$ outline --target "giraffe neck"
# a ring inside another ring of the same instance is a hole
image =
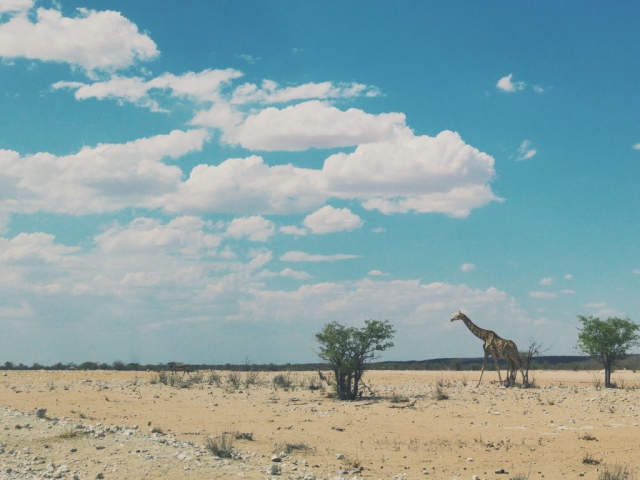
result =
[[[488,330],[480,328],[476,325],[465,315],[462,318],[462,319],[466,326],[475,336],[484,341],[486,341],[489,336],[492,332]]]

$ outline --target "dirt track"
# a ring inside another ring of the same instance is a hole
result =
[[[273,388],[273,374],[260,374],[257,384],[231,389],[225,372],[218,372],[222,385],[200,383],[184,389],[157,383],[157,373],[123,372],[36,372],[8,371],[0,380],[0,478],[66,478],[93,479],[100,474],[106,479],[193,479],[234,477],[269,478],[272,470],[280,478],[308,480],[326,478],[413,478],[506,479],[531,470],[530,478],[596,478],[603,466],[621,462],[639,470],[640,418],[640,373],[616,372],[612,378],[627,389],[596,389],[594,382],[601,372],[532,372],[538,389],[503,388],[497,385],[495,372],[486,373],[482,384],[476,389],[477,372],[368,372],[365,379],[377,396],[354,402],[339,402],[327,397],[328,390],[308,390],[309,381],[318,379],[314,373],[291,373],[292,389]],[[207,438],[227,432],[246,435],[235,442],[236,459],[219,459],[204,447]],[[36,408],[47,408],[44,418],[36,418]],[[279,462],[272,462],[272,456],[288,451]],[[211,372],[202,372],[206,381]],[[583,462],[590,459],[601,464]]]

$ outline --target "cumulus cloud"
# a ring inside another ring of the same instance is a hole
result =
[[[637,143],[633,145],[633,148],[637,150],[640,150],[640,143]]]
[[[281,214],[313,210],[321,206],[329,196],[319,188],[320,180],[320,172],[316,170],[298,168],[291,165],[267,166],[261,157],[253,156],[246,158],[229,159],[218,165],[199,165],[192,169],[188,179],[180,184],[176,191],[168,193],[157,204],[172,212],[211,212],[273,214]]]
[[[574,294],[576,293],[575,290],[567,289],[565,289],[560,291],[562,292],[560,293],[565,294]]]
[[[508,92],[514,92],[519,91],[524,89],[526,85],[525,82],[520,81],[512,82],[513,74],[506,75],[508,76],[500,78],[496,85],[497,88],[503,91]]]
[[[307,229],[296,226],[283,226],[279,228],[280,232],[281,232],[288,235],[294,235],[303,236],[308,234],[308,230],[305,230]]]
[[[565,280],[569,280],[573,279],[573,275],[571,274],[566,274],[564,277]]]
[[[387,276],[390,274],[386,273],[381,272],[383,271],[378,270],[372,270],[366,274],[369,276]]]
[[[38,211],[76,214],[83,214],[115,211],[132,206],[156,208],[154,201],[166,192],[175,190],[180,182],[183,173],[179,168],[160,162],[165,157],[176,158],[193,151],[200,150],[209,133],[204,130],[176,131],[166,135],[159,135],[123,144],[101,144],[92,148],[86,147],[75,154],[59,157],[45,152],[21,157],[17,152],[0,149],[0,212],[32,213]]]
[[[537,154],[537,150],[533,148],[531,142],[528,140],[524,140],[518,149],[516,157],[516,161],[521,161],[530,159]]]
[[[280,261],[297,262],[331,262],[359,258],[359,255],[340,254],[328,255],[311,254],[299,251],[291,251],[280,256]]]
[[[227,159],[218,165],[199,165],[193,168],[185,181],[180,168],[161,162],[164,157],[176,158],[201,149],[209,134],[203,129],[179,131],[122,144],[105,144],[83,149],[76,154],[58,157],[44,152],[22,157],[16,152],[0,149],[0,212],[29,213],[39,211],[80,214],[114,211],[129,207],[161,208],[168,212],[183,214],[214,212],[249,214],[285,214],[323,209],[308,216],[305,226],[315,233],[354,229],[362,226],[362,220],[347,209],[337,209],[323,205],[331,198],[357,200],[367,209],[377,209],[384,213],[437,212],[456,217],[466,217],[471,210],[501,199],[495,196],[489,185],[495,174],[493,158],[464,143],[457,133],[444,131],[436,137],[416,136],[407,128],[397,131],[392,140],[360,145],[353,152],[330,155],[321,169],[302,168],[291,165],[266,165],[260,156]],[[284,227],[284,233],[303,235],[303,230]]]
[[[290,268],[285,268],[280,272],[280,276],[293,278],[299,280],[304,280],[308,279],[313,278],[313,276],[303,271],[297,271]]]
[[[314,148],[332,148],[349,146],[383,140],[391,137],[396,127],[405,123],[405,115],[400,113],[385,113],[373,115],[354,108],[342,111],[321,101],[314,100],[301,103],[281,109],[270,107],[250,115],[239,125],[228,129],[223,132],[222,140],[230,144],[238,144],[247,149],[271,151],[299,151]]]
[[[23,264],[44,263],[48,264],[62,262],[65,256],[73,253],[79,251],[79,247],[69,247],[55,243],[55,236],[45,233],[38,232],[34,233],[21,233],[10,240],[0,237],[0,263],[16,263]]]
[[[557,294],[551,292],[535,291],[531,291],[533,292],[529,292],[529,296],[533,298],[542,299],[549,299],[556,298]]]
[[[311,285],[305,285],[294,291],[272,291],[262,290],[256,293],[255,301],[262,307],[254,313],[266,320],[269,314],[274,311],[282,312],[282,319],[294,319],[302,312],[309,312],[305,318],[313,317],[323,321],[335,318],[358,318],[393,317],[395,324],[431,326],[435,324],[441,325],[450,318],[451,314],[461,308],[480,321],[498,309],[503,309],[519,315],[515,301],[497,289],[478,290],[470,288],[465,285],[454,285],[442,282],[423,284],[416,280],[379,281],[367,278],[356,282],[334,283],[323,283]],[[437,327],[438,334],[442,334],[442,329]]]
[[[30,10],[34,4],[34,0],[0,0],[0,13],[11,12],[22,12]]]
[[[475,270],[476,268],[475,264],[471,263],[463,263],[459,268],[461,271],[466,272]]]
[[[634,274],[640,274],[640,269],[635,269],[631,272]]]
[[[177,252],[194,255],[200,253],[205,253],[215,249],[220,244],[221,240],[219,236],[204,231],[212,226],[208,223],[196,217],[183,216],[175,218],[163,225],[160,220],[148,218],[137,218],[125,226],[116,225],[95,237],[96,244],[105,252],[131,253],[148,253],[157,252],[166,253]]]
[[[354,214],[348,208],[338,209],[328,205],[309,215],[304,219],[303,224],[312,232],[316,234],[324,234],[345,231],[351,231],[361,227],[364,223],[360,217]]]
[[[16,15],[0,25],[0,57],[9,58],[25,58],[45,61],[64,62],[81,67],[88,71],[99,70],[116,70],[128,67],[139,61],[148,61],[158,56],[159,52],[154,42],[146,35],[139,33],[137,26],[116,11],[97,11],[79,8],[75,17],[63,17],[59,10],[38,8],[34,22],[26,15]],[[15,8],[26,3],[17,1],[9,2],[5,0],[4,5],[11,5]]]
[[[392,139],[358,146],[353,153],[340,153],[332,155],[325,161],[323,172],[328,191],[340,198],[359,198],[366,209],[377,209],[385,213],[416,211],[421,212],[441,212],[457,217],[466,217],[472,209],[500,199],[495,196],[488,185],[495,175],[494,158],[464,143],[457,132],[443,131],[435,137],[414,135],[408,128],[398,130]]]
[[[236,239],[247,237],[250,241],[259,242],[266,242],[275,232],[275,227],[274,223],[260,216],[250,216],[252,217],[237,218],[232,220],[227,229],[226,234]]]
[[[539,282],[540,285],[549,285],[553,283],[553,278],[551,277],[548,277],[541,279]]]

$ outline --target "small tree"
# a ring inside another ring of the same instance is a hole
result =
[[[539,342],[532,338],[530,338],[529,342],[529,346],[527,350],[521,350],[518,352],[524,373],[524,379],[523,384],[525,387],[530,385],[528,376],[532,361],[534,357],[538,357],[543,353],[549,350],[552,347],[543,348],[543,344]]]
[[[605,387],[610,388],[616,386],[610,382],[612,367],[620,360],[625,358],[631,348],[638,344],[640,338],[636,332],[640,329],[639,325],[628,319],[622,319],[615,317],[610,317],[604,321],[592,316],[587,317],[579,315],[578,319],[582,324],[578,338],[578,349],[584,353],[593,356],[603,365],[605,374]]]
[[[365,327],[359,329],[354,327],[348,327],[337,322],[327,323],[320,332],[314,335],[320,346],[318,354],[320,358],[330,363],[335,376],[337,397],[342,400],[352,400],[357,398],[359,385],[365,370],[366,363],[378,357],[379,353],[393,346],[392,340],[395,330],[388,321],[365,320]]]

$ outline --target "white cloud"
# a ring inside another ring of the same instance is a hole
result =
[[[557,294],[551,292],[533,291],[534,292],[529,292],[529,296],[533,298],[544,299],[549,299],[556,298]]]
[[[359,145],[352,154],[340,153],[332,155],[324,162],[323,175],[327,190],[338,198],[359,198],[366,209],[377,209],[385,213],[416,211],[421,212],[439,212],[458,217],[466,217],[472,209],[500,199],[494,195],[487,183],[495,176],[494,158],[464,143],[457,133],[444,130],[435,137],[415,136],[408,128],[398,129],[392,139],[381,142]]]
[[[514,82],[512,80],[514,74],[510,74],[506,76],[501,78],[500,78],[496,85],[497,88],[503,91],[508,92],[514,92],[519,91],[524,89],[526,85],[525,82],[520,81]]]
[[[338,209],[328,205],[305,217],[303,224],[315,234],[324,234],[345,231],[351,231],[360,228],[364,223],[360,217],[354,214],[348,208]]]
[[[531,158],[537,154],[537,150],[533,148],[531,142],[528,140],[524,140],[518,149],[516,159],[516,161],[520,161],[527,160]]]
[[[187,98],[198,103],[205,102],[211,102],[220,100],[220,89],[230,81],[241,76],[242,72],[232,69],[217,70],[207,69],[201,72],[188,72],[181,75],[175,75],[166,73],[147,81],[141,77],[125,77],[113,74],[109,80],[90,83],[58,81],[51,86],[56,90],[65,88],[75,90],[74,96],[78,101],[93,98],[100,100],[109,99],[128,102],[151,109],[153,111],[162,111],[157,100],[150,96],[155,92],[161,92],[168,91],[172,97]],[[239,117],[231,124],[232,125],[240,121]]]
[[[598,311],[594,313],[595,318],[596,317],[623,317],[625,316],[625,312],[624,312],[609,308],[605,308],[603,309]]]
[[[441,282],[422,284],[416,280],[381,281],[370,279],[365,279],[354,282],[334,283],[323,283],[311,285],[305,285],[294,291],[257,291],[255,301],[261,308],[255,306],[251,309],[256,315],[265,320],[275,311],[281,312],[281,320],[298,318],[302,312],[307,312],[305,318],[325,322],[329,319],[352,318],[393,318],[396,325],[427,327],[433,334],[442,335],[443,330],[442,326],[451,327],[449,320],[452,313],[461,308],[479,322],[485,321],[498,311],[509,311],[511,315],[518,317],[522,315],[513,299],[495,288],[490,288],[485,291],[472,289],[464,285],[453,285]]]
[[[640,269],[635,269],[631,272],[634,274],[640,274]]]
[[[566,274],[564,277],[565,280],[569,280],[573,279],[573,275],[571,274]]]
[[[253,57],[252,55],[246,54],[241,54],[236,56],[248,62],[246,63],[252,64],[256,63],[256,62],[261,59],[258,57]]]
[[[293,235],[304,236],[308,234],[308,230],[305,229],[297,226],[283,226],[279,228],[279,231],[285,234],[289,235]]]
[[[0,150],[0,212],[32,213],[36,211],[81,214],[115,211],[128,207],[161,208],[168,212],[183,214],[214,212],[249,214],[284,214],[317,210],[331,197],[359,201],[367,209],[378,209],[384,213],[405,212],[439,212],[463,218],[473,209],[500,199],[494,195],[488,183],[494,177],[493,158],[464,143],[455,132],[443,132],[436,137],[415,137],[409,129],[399,130],[393,140],[358,146],[353,153],[331,155],[320,170],[284,165],[267,166],[259,156],[229,159],[217,165],[199,165],[193,168],[185,181],[181,168],[161,162],[164,157],[176,158],[201,149],[209,134],[203,129],[179,131],[122,144],[103,144],[90,148],[86,147],[76,154],[59,157],[44,152],[22,157],[17,152]],[[339,210],[326,207],[308,218],[317,233],[339,228],[352,229],[361,225],[361,220],[346,209]],[[286,233],[302,235],[302,231],[284,228]]]
[[[230,236],[236,239],[247,237],[250,241],[259,242],[266,242],[275,232],[275,227],[274,223],[260,216],[250,216],[252,217],[237,218],[232,220],[226,232]]]
[[[30,10],[34,4],[34,0],[0,0],[0,13],[9,12],[24,12]]]
[[[565,289],[560,291],[562,292],[560,293],[565,294],[574,294],[576,293],[575,290],[567,289]]]
[[[61,213],[82,214],[115,211],[132,206],[157,208],[156,200],[164,193],[176,190],[182,177],[180,168],[162,163],[164,157],[176,158],[193,151],[200,150],[209,133],[204,130],[176,131],[166,135],[159,135],[123,144],[101,144],[92,148],[85,147],[76,154],[58,157],[47,153],[39,153],[22,157],[16,152],[0,149],[0,212],[32,213],[38,211]]]
[[[383,113],[375,116],[358,109],[341,110],[322,102],[314,100],[279,109],[270,107],[250,115],[237,127],[229,128],[223,132],[222,141],[231,144],[238,144],[247,149],[271,151],[299,151],[314,148],[334,148],[378,141],[390,138],[393,134],[395,127],[404,125],[405,115],[400,113]]]
[[[539,282],[540,285],[551,285],[553,282],[553,278],[551,277],[548,277],[541,279]]]
[[[78,251],[80,247],[69,247],[54,243],[55,236],[49,234],[37,232],[35,233],[21,233],[12,239],[8,240],[0,237],[0,263],[36,264],[40,264],[44,263],[48,264],[62,262],[65,256]]]
[[[390,275],[388,273],[384,273],[379,270],[372,270],[366,274],[369,276],[386,276]]]
[[[228,159],[217,166],[211,165],[198,165],[192,170],[188,179],[180,184],[177,190],[166,194],[163,198],[158,200],[158,205],[172,212],[209,212],[279,214],[307,211],[320,207],[329,196],[320,191],[320,171],[298,168],[291,165],[278,165],[271,167],[263,163],[262,157],[252,156],[245,159]]]
[[[193,255],[198,254],[205,254],[219,246],[221,240],[219,236],[205,232],[204,230],[210,228],[210,224],[196,217],[181,216],[173,219],[164,226],[159,220],[148,218],[137,218],[125,226],[117,225],[96,236],[95,242],[104,252],[132,253],[145,253],[160,252],[165,253],[176,252]]]
[[[386,229],[382,227],[377,227],[370,230],[374,233],[381,233],[386,232]]]
[[[293,278],[299,280],[304,280],[308,279],[313,278],[312,275],[308,274],[307,272],[301,271],[297,271],[290,268],[285,268],[280,272],[280,276]]]
[[[640,143],[637,143],[633,145],[633,148],[637,150],[640,150]]]
[[[475,270],[476,268],[475,264],[471,263],[463,263],[459,268],[461,271],[466,272]]]
[[[99,70],[115,70],[128,67],[139,61],[147,61],[157,57],[159,53],[155,43],[146,35],[140,34],[136,25],[115,11],[97,11],[79,8],[76,17],[63,17],[59,10],[39,8],[34,23],[25,15],[15,16],[8,21],[0,24],[0,56],[6,58],[17,58],[21,57],[45,61],[64,62],[82,67],[88,71]]]
[[[607,305],[606,304],[605,302],[590,302],[584,305],[587,308],[603,308]]]
[[[282,88],[275,82],[265,79],[260,87],[254,84],[247,83],[236,88],[230,100],[232,104],[260,103],[265,104],[271,104],[314,99],[324,100],[342,98],[350,98],[362,95],[371,96],[379,96],[379,91],[372,87],[356,83],[341,83],[336,85],[332,82],[310,83]]]
[[[291,251],[284,254],[280,257],[280,261],[297,262],[331,262],[359,258],[359,255],[340,254],[328,255],[314,255],[299,251]]]

